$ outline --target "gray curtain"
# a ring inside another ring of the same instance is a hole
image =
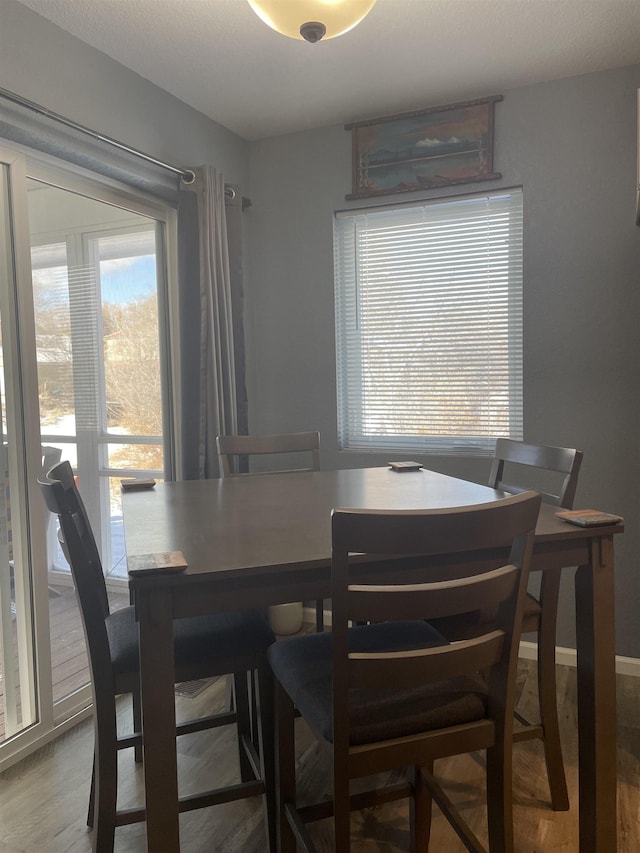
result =
[[[194,169],[196,179],[191,185],[181,184],[178,214],[178,258],[181,354],[181,460],[182,475],[186,480],[219,476],[215,443],[217,434],[234,434],[238,432],[238,385],[244,389],[244,380],[237,377],[232,286],[230,273],[229,248],[223,177],[208,165]],[[241,318],[236,317],[235,322],[241,324]]]

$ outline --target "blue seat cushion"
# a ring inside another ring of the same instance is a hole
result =
[[[352,744],[369,743],[478,720],[486,715],[487,687],[481,678],[459,677],[437,683],[405,689],[353,689],[349,691],[350,721],[350,740]],[[315,732],[329,742],[333,741],[332,674],[332,639],[330,631],[279,641],[268,649],[268,658],[275,675],[299,711]],[[409,622],[388,622],[356,627],[349,630],[349,648],[351,652],[400,651],[448,644],[445,638],[427,623],[421,621]]]
[[[495,624],[495,612],[483,611],[472,611],[472,612],[449,617],[445,617],[431,620],[431,625],[450,641],[455,641],[469,638],[490,631]],[[539,630],[542,608],[539,602],[532,594],[526,594],[521,632],[523,633]]]
[[[264,653],[267,647],[275,642],[275,637],[262,612],[257,610],[230,612],[174,620],[174,649],[176,672],[179,681],[180,669],[184,666],[192,668],[200,663],[213,675],[230,673],[229,661],[257,656]],[[138,625],[135,620],[134,607],[125,607],[110,614],[105,621],[115,675],[138,672],[139,667]]]

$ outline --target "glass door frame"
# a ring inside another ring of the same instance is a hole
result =
[[[3,350],[10,355],[4,361],[6,383],[11,385],[10,398],[18,404],[7,409],[7,431],[13,436],[8,456],[12,511],[12,540],[18,633],[18,656],[21,701],[28,706],[22,710],[27,727],[15,732],[9,730],[7,739],[0,749],[0,767],[20,753],[22,744],[30,744],[53,727],[53,706],[50,668],[40,666],[41,650],[49,647],[49,612],[46,584],[39,583],[37,566],[46,565],[46,544],[42,536],[34,536],[33,531],[43,528],[46,513],[41,497],[27,486],[40,474],[40,453],[38,387],[33,312],[28,217],[26,191],[26,162],[23,154],[0,145],[0,162],[8,177],[7,186],[8,241],[7,254],[12,266],[6,292],[2,293],[3,331]]]
[[[10,474],[20,486],[18,495],[12,496],[27,520],[13,544],[25,561],[27,582],[21,594],[32,607],[25,625],[26,658],[32,663],[29,671],[35,722],[0,745],[0,772],[70,728],[91,713],[91,691],[89,685],[53,705],[46,536],[47,512],[36,484],[41,471],[40,417],[30,250],[30,238],[26,186],[29,178],[156,220],[157,257],[165,261],[158,273],[158,299],[162,380],[167,391],[163,405],[166,477],[175,476],[176,447],[179,443],[177,410],[179,391],[172,377],[179,376],[178,293],[174,284],[177,280],[177,215],[175,210],[163,201],[111,180],[31,151],[0,139],[0,167],[8,169],[9,199],[13,255],[17,358],[13,359],[12,382],[21,389],[22,416],[13,428],[21,446],[10,464]],[[25,461],[22,470],[18,458]]]

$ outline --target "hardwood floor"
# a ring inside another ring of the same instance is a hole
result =
[[[91,839],[85,824],[92,755],[92,725],[88,721],[0,776],[0,853],[91,853]],[[559,666],[558,675],[563,743],[572,807],[568,813],[555,813],[549,806],[541,747],[536,742],[519,744],[514,750],[516,850],[520,853],[577,852],[577,755],[575,671]],[[618,852],[636,853],[640,848],[640,679],[618,676],[619,745],[618,750]],[[257,799],[181,815],[182,853],[265,853],[261,803]],[[231,731],[186,736],[178,742],[182,792],[199,789],[213,773],[232,779],[235,772],[235,748]],[[408,850],[406,803],[397,803],[352,816],[353,853],[397,853]],[[463,808],[467,821],[486,839],[482,756],[465,756],[440,762],[439,772],[451,797]],[[298,740],[300,765],[300,793],[307,798],[330,791],[328,757],[298,720]],[[177,698],[178,713],[189,717],[224,703],[224,680],[217,681],[195,698]],[[142,775],[129,751],[121,756],[121,802],[129,804],[142,797]],[[434,853],[458,853],[465,849],[435,808],[430,850]],[[146,849],[144,824],[118,828],[114,853],[143,853]],[[535,675],[531,662],[522,662],[520,707],[526,708],[535,694]],[[319,853],[332,851],[328,823],[316,825],[315,838]],[[123,701],[120,711],[124,728],[129,721],[129,706]]]

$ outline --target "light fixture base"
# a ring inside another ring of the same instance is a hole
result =
[[[330,40],[347,32],[357,25],[370,11],[377,0],[247,0],[249,5],[262,21],[274,30],[288,37],[313,43]]]
[[[310,21],[300,25],[300,34],[304,40],[311,43],[315,43],[321,40],[327,33],[326,26],[320,22],[314,22]]]

